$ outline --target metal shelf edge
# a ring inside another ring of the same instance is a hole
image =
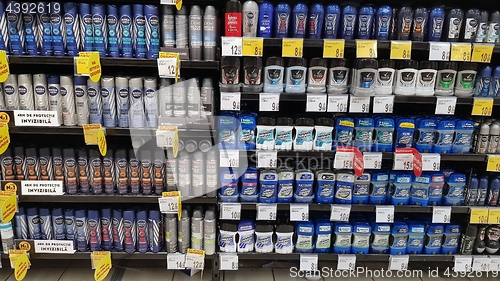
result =
[[[27,195],[19,195],[19,203],[37,203],[41,202],[64,203],[135,203],[154,204],[158,204],[158,199],[161,196],[144,196],[122,195],[87,195],[82,194],[78,195],[47,196]],[[217,198],[198,197],[196,198],[183,199],[182,204],[216,204]]]

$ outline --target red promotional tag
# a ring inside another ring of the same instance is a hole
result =
[[[360,177],[362,174],[364,170],[364,159],[363,155],[359,150],[359,149],[354,147],[353,149],[354,151],[354,159],[353,164],[354,170],[357,176]]]
[[[226,13],[225,16],[225,36],[230,37],[241,37],[242,35],[242,14],[240,13]]]
[[[422,158],[420,153],[415,149],[413,149],[413,166],[414,174],[418,177],[420,177],[422,173]]]

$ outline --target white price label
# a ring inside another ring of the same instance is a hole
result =
[[[308,93],[307,95],[306,112],[326,112],[327,108],[327,94],[312,94]]]
[[[157,146],[160,147],[173,147],[175,136],[175,131],[173,130],[157,130],[156,132],[156,136]]]
[[[450,50],[451,46],[449,42],[429,42],[430,46],[429,47],[429,61],[449,61],[450,57]]]
[[[318,269],[318,255],[316,254],[300,254],[300,271],[314,271]]]
[[[185,264],[186,256],[185,254],[177,253],[168,253],[167,256],[167,269],[185,269]]]
[[[276,168],[277,166],[277,151],[257,151],[257,167],[260,168]]]
[[[222,51],[222,56],[242,56],[242,45],[243,47],[242,38],[240,37],[221,37]]]
[[[220,266],[219,264],[220,270],[238,270],[238,255],[235,253],[221,253],[219,254],[220,262]]]
[[[472,256],[463,255],[465,256],[459,255],[455,255],[454,258],[454,271],[457,272],[470,272],[472,269]]]
[[[240,151],[238,150],[220,150],[220,167],[239,167],[239,157]]]
[[[393,170],[413,170],[413,154],[405,153],[395,153],[394,156],[393,166]]]
[[[276,220],[277,212],[277,204],[258,203],[260,204],[257,204],[257,220]]]
[[[394,206],[376,206],[376,222],[379,223],[393,223],[394,221]]]
[[[73,254],[75,253],[74,242],[73,240],[34,240],[35,252],[35,253],[58,254]]]
[[[472,267],[472,271],[477,271],[475,272],[484,271],[490,271],[490,269],[491,261],[489,257],[481,256],[474,256],[473,259]]]
[[[24,195],[60,195],[64,195],[63,181],[49,181],[35,180],[37,181],[30,180],[21,181],[21,194]]]
[[[494,272],[496,271],[500,271],[500,257],[498,256],[490,256],[490,271]]]
[[[421,153],[422,163],[422,171],[440,171],[440,156],[442,156],[438,153]]]
[[[159,204],[160,212],[165,213],[172,213],[177,214],[178,212],[178,207],[179,197],[177,196],[172,196],[168,197],[164,197],[158,198]]]
[[[278,93],[260,93],[259,96],[259,111],[279,111],[279,104],[280,94]]]
[[[348,222],[349,220],[350,215],[351,207],[350,205],[331,205],[331,212],[330,221],[344,221]]]
[[[297,204],[293,203],[291,204],[290,205],[290,220],[293,221],[308,221],[309,219],[309,205],[307,204]]]
[[[241,204],[239,203],[221,203],[220,218],[220,219],[229,220],[240,220],[241,216]]]
[[[166,78],[176,78],[178,69],[177,66],[177,58],[175,57],[172,57],[168,58],[158,58],[157,60],[159,77]]]
[[[364,168],[365,169],[381,169],[382,165],[382,152],[363,152]]]
[[[338,256],[338,260],[337,269],[340,270],[355,270],[356,264],[356,255],[352,254],[339,254]]]
[[[220,110],[224,110],[239,111],[240,109],[241,93],[237,92],[233,93],[221,92],[220,103]]]
[[[327,112],[347,112],[349,95],[341,95],[329,94],[328,97]]]
[[[394,95],[390,95],[392,96],[375,96],[373,100],[373,113],[393,113],[394,103]]]
[[[436,103],[435,114],[438,115],[438,114],[445,115],[454,115],[457,101],[457,97],[437,97]]]
[[[350,101],[349,112],[352,113],[369,113],[370,109],[370,97],[359,97],[351,96]]]
[[[186,255],[185,267],[187,268],[196,269],[200,269],[200,270],[204,268],[205,257],[204,255],[194,254],[188,252]]]
[[[441,207],[433,206],[433,210],[432,223],[450,223],[451,221],[451,206],[445,206]]]
[[[337,152],[335,153],[334,164],[334,168],[337,169],[353,169],[353,164],[354,152]]]
[[[394,256],[396,255],[391,255],[389,261],[389,270],[402,271],[407,270],[408,268],[409,259],[409,255],[400,255]]]

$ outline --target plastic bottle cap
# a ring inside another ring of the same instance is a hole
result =
[[[323,58],[314,58],[310,60],[309,68],[310,67],[318,66],[325,67],[326,69],[327,65],[327,61]]]
[[[307,67],[307,60],[303,58],[289,58],[288,61],[288,67],[298,66]]]
[[[231,0],[226,3],[226,13],[241,13],[242,9],[242,5],[241,5],[240,1],[236,0]]]
[[[274,229],[273,225],[265,224],[256,224],[255,227],[255,232],[273,232],[274,230]]]
[[[396,61],[392,60],[383,59],[378,62],[378,68],[390,68],[394,69],[395,67],[395,62]]]
[[[414,60],[402,60],[398,62],[398,69],[402,69],[409,68],[417,69],[418,67],[418,62]]]
[[[378,61],[374,59],[360,59],[355,61],[355,69],[372,68],[377,69],[378,67]]]
[[[280,232],[284,233],[289,232],[294,232],[294,227],[293,225],[285,224],[280,224],[276,226],[276,232]]]
[[[500,11],[495,11],[490,14],[490,18],[489,21],[494,22],[500,22]]]
[[[419,69],[435,69],[435,71],[438,67],[438,63],[434,61],[421,61],[419,67]]]
[[[348,60],[344,58],[340,58],[336,59],[332,59],[330,62],[330,66],[331,68],[336,67],[347,67],[348,63]]]
[[[258,68],[262,68],[262,59],[259,57],[245,57],[244,60],[244,65],[245,67],[250,66],[254,66]]]
[[[301,118],[297,118],[295,121],[295,125],[298,126],[314,126],[314,120],[312,118],[308,118],[302,117]]]
[[[222,57],[221,60],[221,67],[228,66],[234,66],[235,68],[239,68],[240,66],[240,58],[238,57]]]
[[[210,6],[206,6],[204,14],[204,16],[216,16],[216,10],[214,6],[208,5]],[[165,6],[170,6],[168,5],[162,5]]]
[[[200,6],[196,5],[192,5],[194,6],[191,6],[190,13],[190,15],[200,15],[202,14]]]
[[[461,62],[458,67],[459,71],[466,70],[472,70],[476,71],[478,66],[478,63],[466,62]]]
[[[318,126],[324,126],[333,127],[334,125],[334,120],[330,118],[327,118],[323,117],[321,118],[317,118],[315,121],[315,125]]]
[[[266,62],[266,66],[284,66],[284,63],[283,58],[277,57],[269,57]]]
[[[295,121],[291,118],[287,117],[280,117],[276,119],[276,125],[279,126],[293,126],[294,122]]]
[[[439,69],[441,70],[448,69],[457,70],[457,63],[455,62],[440,62],[439,65]]]
[[[259,117],[257,123],[257,125],[271,126],[275,126],[275,119],[272,117]]]

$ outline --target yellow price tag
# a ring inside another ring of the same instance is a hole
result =
[[[471,61],[474,62],[490,63],[491,62],[492,54],[494,48],[494,44],[474,44],[473,46],[472,57]]]
[[[291,39],[283,38],[282,45],[282,56],[285,57],[302,57],[303,55],[303,39]]]
[[[7,149],[9,147],[10,141],[10,136],[8,126],[7,124],[3,124],[3,125],[0,129],[0,155],[4,153]]]
[[[471,44],[469,43],[452,43],[451,46],[451,51],[450,60],[453,61],[470,61],[471,59]]]
[[[102,156],[105,156],[107,152],[107,144],[106,137],[102,128],[103,127],[101,127],[98,132],[98,144],[99,150]]]
[[[323,58],[344,58],[345,40],[343,39],[337,40],[325,39],[324,41],[323,54]]]
[[[412,43],[411,41],[391,41],[391,47],[390,58],[393,59],[411,59],[411,55]]]
[[[17,197],[15,192],[7,191],[0,191],[0,199],[1,211],[0,218],[1,216],[1,221],[5,223],[11,221],[14,216],[16,211],[17,211]]]
[[[491,116],[493,107],[493,99],[491,98],[474,98],[473,108],[472,111],[472,115],[483,116]]]
[[[101,129],[102,131],[102,125],[98,124],[85,124],[87,125],[82,125],[84,132],[84,139],[86,144],[94,145],[99,144],[99,133]]]
[[[96,281],[101,281],[106,278],[112,266],[111,255],[109,251],[96,251],[92,253],[92,264],[95,269],[94,277]]]
[[[500,224],[500,208],[489,208],[488,220],[488,224]]]
[[[75,57],[76,69],[76,73],[82,75],[88,75],[88,68],[87,64],[88,62],[88,58],[86,57]]]
[[[205,256],[205,252],[204,250],[188,249],[187,253],[190,254],[202,256]]]
[[[175,191],[171,192],[164,192],[162,193],[162,197],[178,197],[178,218],[179,222],[181,220],[182,208],[182,204],[181,195],[180,191]]]
[[[176,58],[175,67],[175,83],[177,83],[179,75],[180,75],[179,66],[179,53],[163,52],[159,52],[159,58]]]
[[[377,41],[375,40],[356,40],[356,57],[359,58],[377,58]]]
[[[88,59],[87,63],[87,67],[89,71],[89,75],[90,79],[94,82],[98,82],[100,80],[102,72],[99,54],[98,52],[94,52]]]
[[[1,83],[5,82],[8,77],[10,73],[10,70],[7,58],[6,51],[0,51],[0,83]]]
[[[500,156],[489,155],[488,158],[487,166],[486,171],[495,172],[500,172]]]
[[[15,277],[17,281],[23,280],[31,264],[27,255],[27,252],[24,250],[9,250],[9,257],[11,265],[11,267],[13,267],[15,271],[14,270]]]
[[[263,55],[263,38],[243,38],[242,41],[242,55],[245,56],[259,56],[259,57]]]
[[[471,224],[484,224],[488,223],[488,216],[489,210],[486,208],[471,208],[470,221]]]

